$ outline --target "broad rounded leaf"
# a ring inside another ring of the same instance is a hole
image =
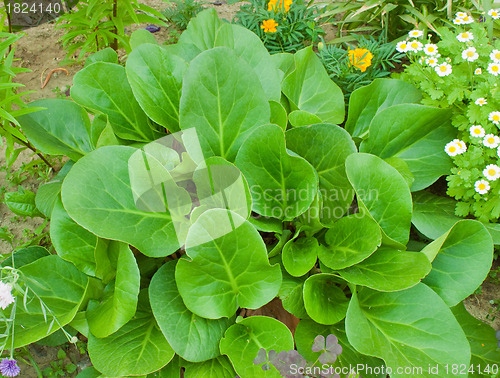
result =
[[[306,278],[302,277],[300,278],[291,276],[285,270],[281,273],[283,277],[281,286],[278,295],[282,303],[284,309],[296,317],[300,319],[309,318],[306,311],[304,306],[303,291],[304,283]]]
[[[159,328],[152,314],[145,308],[141,305],[135,317],[113,334],[105,338],[98,338],[91,334],[89,335],[88,346],[89,355],[94,367],[105,375],[111,377],[115,376],[144,375],[154,372],[162,368],[170,362],[175,354]]]
[[[450,306],[454,306],[474,292],[487,276],[493,260],[493,243],[490,235],[482,223],[474,220],[463,220],[456,223],[451,229],[422,250],[432,263],[432,269],[423,282],[430,287]]]
[[[119,252],[117,260],[116,275],[112,289],[105,292],[104,297],[100,299],[100,304],[88,309],[86,313],[90,331],[95,336],[101,338],[106,337],[115,332],[132,319],[136,311],[140,285],[140,272],[135,257],[127,244],[120,243],[119,247]]]
[[[376,155],[384,159],[397,156],[406,162],[414,178],[411,188],[413,192],[426,188],[443,175],[449,174],[453,163],[442,147],[456,136],[456,129],[450,125],[450,111],[416,104],[403,104],[393,106],[379,112],[373,119],[370,125],[368,138],[360,145],[360,151]]]
[[[204,361],[215,358],[220,355],[219,342],[227,328],[234,323],[234,319],[224,318],[213,320],[203,318],[196,315],[187,309],[179,294],[175,280],[175,261],[169,261],[158,270],[153,277],[149,289],[149,295],[152,309],[159,326],[168,341],[176,353],[186,360],[196,362]],[[212,359],[213,363],[218,362]]]
[[[204,362],[198,363],[189,363],[185,364],[185,369],[184,378],[235,378],[236,374],[232,365],[228,358],[225,356],[220,356],[218,357]]]
[[[162,134],[152,127],[146,115],[135,98],[127,79],[125,68],[117,64],[102,62],[98,62],[88,66],[80,71],[74,76],[73,83],[71,90],[71,95],[75,102],[83,106],[106,114],[114,132],[121,138],[129,140],[144,141],[154,140]]]
[[[428,274],[431,269],[431,265],[425,255],[420,252],[411,252],[401,251],[382,246],[369,257],[358,264],[345,269],[338,272],[344,279],[353,284],[370,287],[370,288],[381,291],[395,291],[405,289],[413,286],[417,284]]]
[[[247,221],[235,213],[220,209],[213,209],[205,212],[201,215],[189,230],[186,241],[186,253],[193,260],[181,259],[177,264],[175,276],[179,292],[187,308],[198,316],[211,319],[230,317],[235,313],[238,307],[256,309],[271,301],[278,293],[281,283],[281,268],[277,265],[271,266],[268,261],[266,247],[257,230]]]
[[[331,274],[322,273],[313,275],[305,281],[303,292],[304,298],[304,303],[307,313],[312,319],[318,323],[328,325],[337,323],[345,318],[349,302],[341,288],[337,284],[337,280],[335,276]]]
[[[285,145],[285,138],[282,129],[275,125],[266,125],[260,127],[252,133],[244,143],[238,153],[236,160],[236,166],[242,171],[248,182],[253,200],[253,210],[259,214],[285,220],[291,220],[306,211],[313,201],[317,188],[317,178],[313,167],[304,159],[287,153]]]
[[[341,90],[329,77],[321,61],[314,52],[310,45],[294,54],[295,65],[295,69],[283,79],[282,86],[282,91],[290,101],[295,106],[295,110],[301,110],[306,111],[318,117],[322,122],[337,123],[342,123],[345,115],[344,98]]]
[[[420,91],[413,85],[401,80],[391,79],[376,79],[370,84],[354,91],[351,96],[349,102],[349,110],[348,117],[345,128],[353,137],[361,137],[367,134],[370,123],[377,113],[393,105],[408,103],[419,103],[422,97]]]
[[[469,344],[463,331],[448,307],[434,291],[421,283],[416,286],[399,292],[383,293],[364,288],[353,294],[346,317],[346,330],[349,341],[360,353],[384,359],[387,368],[393,369],[390,377],[421,378],[429,378],[428,365],[434,367],[439,364],[439,377],[455,377],[450,371],[447,375],[444,365],[461,364],[469,366],[471,355]],[[396,374],[397,367],[415,367],[423,370],[414,369],[408,374]]]
[[[13,267],[18,269],[25,265],[29,264],[43,257],[51,255],[47,249],[43,247],[39,246],[31,246],[22,248],[15,251],[7,258],[1,262],[0,267]]]
[[[348,178],[355,190],[360,207],[366,209],[380,226],[384,236],[388,237],[390,242],[396,242],[395,246],[404,246],[408,242],[411,222],[412,206],[411,194],[407,184],[398,171],[380,158],[369,154],[359,153],[348,156],[346,160],[346,170]]]
[[[207,50],[215,47],[215,41],[218,31],[223,23],[218,17],[215,9],[209,8],[199,13],[196,17],[192,18],[187,27],[186,31],[183,32],[179,39],[178,43],[182,48],[182,45],[194,45],[201,51]]]
[[[183,74],[187,68],[187,63],[181,58],[173,54],[169,54],[161,46],[147,43],[140,45],[131,52],[126,63],[126,74],[133,92],[139,104],[144,111],[150,118],[170,131],[175,132],[180,130],[179,123],[179,107]]]
[[[42,99],[30,103],[28,107],[42,107],[47,109],[19,116],[18,120],[24,133],[35,147],[46,154],[57,155],[65,155],[76,161],[77,160],[93,149],[90,139],[90,121],[87,112],[80,106],[72,101],[60,99]]]
[[[68,214],[63,206],[60,198],[58,198],[53,209],[50,227],[50,234],[51,240],[58,255],[65,260],[73,263],[76,267],[87,275],[96,276],[96,267],[95,254],[97,249],[103,247],[98,242],[98,237],[76,223]]]
[[[157,257],[166,256],[174,252],[179,246],[169,211],[151,212],[142,209],[138,209],[131,186],[129,172],[129,159],[137,150],[133,148],[124,146],[110,146],[100,148],[87,155],[75,164],[67,176],[62,187],[62,202],[68,213],[76,222],[95,234],[103,238],[117,240],[131,244],[147,256]]]
[[[317,239],[313,237],[306,237],[288,241],[283,248],[282,253],[282,260],[285,268],[292,276],[299,277],[304,275],[312,269],[316,263],[319,246]]]
[[[242,377],[272,377],[280,378],[281,376],[274,366],[270,363],[270,369],[265,371],[260,366],[253,363],[260,349],[263,348],[268,352],[273,350],[278,353],[282,351],[288,351],[292,349],[294,344],[292,335],[290,331],[284,324],[277,320],[272,318],[261,316],[253,316],[244,319],[240,322],[230,327],[221,341],[220,346],[221,353],[227,355],[231,361],[237,374]]]
[[[322,263],[328,267],[335,270],[346,268],[362,261],[371,255],[381,243],[382,237],[380,228],[376,222],[368,216],[361,216],[360,212],[352,215],[342,218],[333,224],[331,228],[326,233],[325,237],[328,247],[323,247],[319,249],[318,256]]]
[[[317,116],[313,114],[303,110],[297,110],[293,111],[288,115],[290,123],[293,127],[308,126],[312,125],[313,124],[318,124],[322,123],[322,120]]]
[[[22,266],[20,270],[25,278],[29,291],[26,298],[26,310],[20,295],[18,298],[16,308],[16,316],[14,332],[10,332],[15,335],[13,346],[17,348],[37,341],[58,330],[59,326],[54,322],[54,315],[61,326],[68,324],[75,316],[85,295],[89,280],[87,276],[81,272],[70,263],[63,260],[59,256],[52,255],[40,258],[29,264]],[[42,309],[40,301],[36,296],[40,298],[52,312],[52,316],[46,308]],[[2,311],[4,316],[9,317],[11,308]],[[1,333],[6,333],[4,322],[0,328]],[[11,345],[11,340],[6,340],[6,345]]]
[[[230,161],[234,161],[236,154],[242,143],[253,129],[269,122],[270,116],[269,104],[264,93],[257,76],[250,66],[242,59],[236,56],[234,52],[224,46],[201,52],[190,64],[184,76],[180,106],[180,129],[196,128],[200,143],[205,156],[220,156]]]
[[[357,151],[355,144],[347,132],[340,127],[332,124],[316,124],[309,127],[300,127],[286,131],[286,143],[288,148],[308,161],[315,169],[319,178],[319,190],[322,196],[320,218],[323,224],[328,224],[341,217],[348,209],[354,199],[354,191],[346,176],[345,163],[346,158]]]

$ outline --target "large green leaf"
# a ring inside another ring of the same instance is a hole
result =
[[[98,305],[90,307],[86,313],[90,331],[95,336],[101,338],[107,337],[115,332],[132,319],[136,311],[140,285],[140,274],[135,257],[127,244],[119,243],[119,252],[117,260],[116,275],[114,283],[109,285]]]
[[[303,289],[306,277],[299,278],[289,275],[286,271],[282,271],[282,284],[279,291],[278,295],[282,303],[284,309],[296,317],[300,319],[309,318],[309,317],[305,309],[303,295]]]
[[[282,91],[294,106],[296,110],[303,110],[317,116],[322,122],[329,123],[342,123],[345,115],[344,98],[341,90],[329,77],[321,61],[314,52],[310,45],[294,54],[295,65],[295,69],[283,79],[282,86]]]
[[[427,237],[432,239],[436,239],[445,233],[457,222],[464,219],[455,215],[456,201],[448,197],[440,197],[425,191],[420,191],[412,194],[413,200],[413,208],[412,223],[419,231]],[[500,225],[497,223],[483,223],[490,234],[495,245],[500,244]]]
[[[407,184],[398,171],[380,158],[369,154],[359,153],[348,156],[346,160],[346,167],[347,177],[355,189],[360,209],[366,209],[380,226],[384,236],[388,237],[390,242],[396,242],[401,248],[408,242],[411,222],[412,206],[411,194]]]
[[[451,310],[465,333],[470,344],[472,357],[471,364],[473,371],[469,371],[469,377],[483,377],[488,374],[483,374],[487,366],[490,366],[490,371],[495,368],[493,366],[498,364],[500,360],[500,350],[497,346],[498,341],[495,335],[495,330],[490,326],[475,318],[467,312],[462,302],[453,307]]]
[[[58,255],[65,260],[73,263],[76,267],[87,275],[96,276],[96,267],[95,254],[97,249],[103,247],[103,243],[98,243],[99,238],[94,234],[85,229],[76,223],[67,213],[63,206],[60,198],[58,198],[53,209],[50,227],[50,234],[51,240]]]
[[[48,250],[43,247],[39,246],[28,246],[30,247],[23,248],[16,250],[7,258],[1,262],[0,267],[13,267],[17,269],[23,266],[31,263],[43,257],[51,255]]]
[[[474,292],[487,276],[493,260],[493,243],[490,235],[482,223],[474,220],[463,220],[458,222],[447,232],[426,247],[422,251],[432,263],[432,269],[424,282],[436,292],[451,308]]]
[[[239,148],[252,129],[269,122],[270,116],[270,107],[257,76],[250,66],[242,59],[236,56],[233,51],[225,47],[218,47],[199,54],[191,63],[184,76],[180,106],[180,125],[181,129],[195,128],[205,157],[214,156],[221,156],[229,161],[233,161]]]
[[[417,377],[426,378],[430,376],[428,369],[439,364],[439,377],[452,377],[451,369],[447,375],[444,365],[461,364],[469,365],[471,355],[469,344],[464,333],[447,306],[436,293],[422,283],[416,286],[399,292],[383,293],[364,288],[353,293],[346,318],[346,329],[349,342],[355,347],[358,352],[383,359],[387,367],[392,369],[391,377],[401,377],[410,378]],[[397,367],[413,367],[417,368],[405,373],[397,372]]]
[[[7,192],[4,194],[3,203],[8,207],[10,211],[19,216],[26,217],[39,217],[43,215],[38,211],[36,206],[35,199],[36,196],[34,192],[26,189],[19,185],[17,191],[13,192]]]
[[[345,161],[347,157],[357,151],[354,143],[347,132],[338,126],[330,124],[318,124],[308,127],[299,127],[286,131],[286,143],[288,148],[308,161],[316,169],[319,179],[319,190],[322,195],[322,199],[320,219],[325,224],[329,224],[343,215],[352,203],[354,196],[354,192],[347,178],[345,170]]]
[[[383,361],[373,357],[361,354],[355,350],[353,346],[349,343],[345,330],[344,321],[333,325],[323,325],[307,319],[301,319],[295,331],[294,337],[298,353],[308,361],[316,361],[323,352],[313,352],[312,347],[317,336],[321,335],[326,339],[328,335],[332,334],[336,336],[342,348],[342,352],[331,366],[345,369],[341,372],[346,375],[353,373],[358,366],[362,366],[364,370],[357,371],[364,377],[369,378],[386,378],[387,374],[371,374],[369,368],[374,369],[384,366]]]
[[[77,103],[83,106],[106,114],[111,125],[117,136],[124,139],[142,141],[148,141],[153,140],[161,136],[161,133],[152,127],[146,115],[135,98],[127,79],[125,68],[117,64],[102,62],[98,62],[88,66],[80,71],[74,76],[73,83],[71,90],[71,96]]]
[[[305,237],[288,241],[284,246],[282,252],[282,260],[285,268],[292,276],[299,277],[304,275],[312,269],[316,264],[319,247],[317,239],[313,237]]]
[[[361,262],[373,253],[381,243],[382,237],[380,228],[376,222],[368,216],[362,216],[358,213],[342,218],[333,224],[331,228],[326,233],[325,237],[328,247],[323,247],[318,250],[318,256],[322,263],[328,267],[335,270],[342,269]]]
[[[175,354],[159,328],[151,311],[147,306],[147,294],[141,292],[138,309],[135,317],[113,334],[105,338],[98,338],[91,334],[89,335],[88,346],[89,355],[94,367],[105,375],[111,377],[145,375],[156,371],[168,364]]]
[[[73,161],[71,160],[67,162],[52,180],[40,186],[37,191],[35,198],[35,202],[37,209],[41,212],[48,218],[50,218],[56,201],[60,198],[60,194],[63,181],[69,171],[73,165]]]
[[[329,325],[337,323],[345,317],[347,310],[349,301],[346,297],[342,289],[337,286],[337,280],[335,276],[331,274],[323,273],[310,276],[305,282],[303,290],[304,304],[308,315],[317,323]]]
[[[13,347],[17,348],[31,343],[43,338],[59,329],[59,325],[63,326],[69,323],[76,314],[85,295],[89,281],[87,276],[82,273],[71,264],[54,255],[39,258],[35,261],[20,268],[22,275],[29,290],[26,296],[25,305],[21,295],[17,296],[16,303],[16,314],[14,332],[10,333],[14,335]],[[3,311],[3,315],[9,319],[11,307]],[[5,323],[1,324],[0,332],[5,333]],[[11,345],[11,341],[7,340],[6,345]],[[45,305],[42,309],[40,299]],[[54,322],[56,317],[58,323]]]
[[[397,291],[411,287],[419,283],[431,270],[431,264],[424,254],[419,252],[411,252],[401,251],[385,247],[381,247],[369,257],[358,264],[347,268],[338,272],[343,278],[349,282],[357,285],[366,286],[379,291]]]
[[[155,211],[148,211],[144,209],[135,201],[130,180],[129,169],[135,167],[128,162],[137,150],[133,148],[124,146],[110,146],[100,148],[87,155],[74,165],[72,169],[68,174],[62,186],[62,201],[69,215],[79,224],[100,237],[110,239],[122,241],[132,245],[148,256],[157,257],[169,255],[179,247],[170,213],[166,210],[152,209]],[[148,161],[153,164],[154,159],[150,157]]]
[[[224,318],[213,320],[203,318],[196,315],[187,309],[178,291],[175,279],[175,273],[176,261],[169,261],[158,270],[153,277],[149,289],[149,296],[152,309],[159,326],[168,341],[176,353],[188,361],[199,362],[215,358],[220,355],[219,343],[227,328],[234,323],[234,319]],[[213,359],[213,363],[218,362]]]
[[[230,327],[221,341],[220,346],[221,353],[227,355],[231,361],[238,375],[242,377],[273,377],[280,378],[281,376],[274,366],[270,363],[270,369],[265,371],[260,366],[253,363],[260,349],[263,348],[268,352],[274,350],[278,353],[282,351],[288,351],[292,349],[294,344],[292,335],[290,331],[284,324],[277,320],[272,318],[261,316],[253,316],[244,319],[240,322]]]
[[[379,112],[373,119],[370,125],[368,138],[361,143],[360,151],[373,154],[385,159],[392,157],[399,157],[405,161],[414,177],[414,181],[411,187],[412,191],[418,191],[430,185],[441,176],[449,173],[453,163],[442,147],[456,136],[456,131],[449,122],[450,111],[416,104],[402,104],[393,106]]]
[[[253,210],[259,214],[290,221],[308,209],[314,198],[317,188],[317,177],[313,168],[304,158],[289,155],[286,150],[283,130],[277,125],[266,125],[260,127],[251,134],[241,147],[236,160],[236,164],[243,173],[247,180],[252,194],[253,204]]]
[[[182,47],[185,45],[195,45],[201,52],[215,47],[215,42],[218,31],[223,23],[218,17],[215,9],[210,8],[201,12],[189,22],[187,29],[182,34],[179,39],[178,45]]]
[[[148,44],[143,44],[134,49],[129,56],[126,63],[126,74],[133,92],[138,102],[144,111],[150,118],[170,131],[175,132],[180,130],[179,123],[179,106],[181,93],[182,77],[187,67],[187,63],[181,58],[175,55],[166,53],[168,52],[158,45]]]
[[[349,110],[348,117],[345,128],[353,137],[361,137],[366,136],[371,122],[377,113],[393,105],[409,103],[419,103],[422,96],[419,90],[413,85],[401,80],[391,79],[376,79],[369,85],[360,88],[354,91],[351,96],[349,102]]]
[[[198,218],[189,231],[186,241],[186,253],[193,260],[181,259],[177,264],[175,276],[179,292],[187,308],[198,316],[210,319],[216,319],[222,317],[231,317],[239,307],[255,309],[264,305],[273,299],[278,293],[281,283],[281,268],[277,265],[271,266],[268,261],[266,247],[257,230],[247,221],[235,213],[220,209],[213,209],[205,212]]]
[[[218,357],[204,362],[198,363],[189,363],[185,364],[185,369],[184,378],[235,378],[236,374],[232,365],[228,358],[225,356],[220,356]]]
[[[47,109],[22,115],[18,119],[23,132],[34,146],[41,151],[47,154],[56,155],[65,155],[75,161],[93,149],[90,139],[90,121],[87,112],[80,106],[69,100],[57,99],[42,99],[30,103],[28,107],[43,107]]]

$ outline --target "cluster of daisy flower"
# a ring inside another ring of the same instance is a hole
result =
[[[483,169],[482,173],[485,178],[477,180],[474,185],[475,191],[480,194],[486,194],[490,189],[490,181],[496,181],[500,176],[500,167],[495,164],[489,164]],[[482,145],[487,148],[493,149],[497,149],[497,155],[500,159],[500,137],[494,134],[487,134],[484,128],[480,125],[472,125],[469,130],[471,138],[482,138]],[[467,151],[467,147],[464,141],[455,138],[454,140],[446,144],[445,151],[449,156],[454,157],[462,154]],[[493,123],[498,126],[500,125],[500,111],[489,112],[488,119]],[[475,102],[476,105],[482,106],[487,103],[487,100],[483,98],[478,98]]]

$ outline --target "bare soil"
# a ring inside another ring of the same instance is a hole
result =
[[[45,98],[56,98],[56,90],[66,91],[72,84],[73,76],[84,66],[81,64],[68,66],[64,66],[68,73],[62,72],[55,72],[43,90],[41,86],[51,69],[60,67],[60,63],[65,59],[66,54],[58,40],[63,35],[64,31],[55,29],[53,22],[47,22],[35,27],[28,28],[23,31],[26,35],[17,42],[16,49],[16,56],[19,60],[18,64],[31,70],[31,72],[19,74],[15,80],[25,85],[25,90],[37,91],[24,99],[30,101]],[[498,309],[498,302],[500,298],[500,285],[498,281],[488,280],[482,286],[482,292],[469,298],[465,301],[466,307],[473,316],[486,322],[496,329],[500,329],[500,313]],[[4,204],[0,202],[0,227],[5,227],[17,237],[22,238],[24,229],[35,229],[43,222],[41,218],[28,218],[22,221],[16,220],[14,216]],[[35,345],[30,347],[30,351],[41,370],[50,365],[50,361],[56,361],[58,348],[54,348]],[[239,4],[227,5],[224,1],[222,5],[206,4],[215,8],[221,18],[231,20],[238,9]],[[68,350],[68,355],[78,366],[78,372],[90,364],[87,357]],[[23,151],[12,169],[19,170],[21,164],[29,162],[36,157],[29,151]],[[163,43],[171,38],[172,29],[162,27],[160,31],[154,34],[159,43]],[[161,0],[141,0],[141,2],[158,10],[163,10],[168,4]],[[35,191],[40,183],[35,178],[31,177],[21,184],[27,189]],[[26,378],[37,377],[35,369],[23,364],[21,376]],[[329,41],[335,37],[335,29],[327,25],[324,29],[327,33],[325,40]],[[0,253],[8,253],[12,249],[8,243],[0,241]],[[0,171],[0,186],[7,186],[5,171]],[[0,148],[0,167],[5,165],[4,148]],[[132,30],[143,27],[148,25],[135,25]],[[8,186],[8,191],[16,189]],[[290,328],[294,327],[292,318]],[[68,356],[66,363],[70,361]]]

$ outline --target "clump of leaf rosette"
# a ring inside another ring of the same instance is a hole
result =
[[[447,154],[452,157],[454,164],[448,177],[448,194],[457,200],[454,214],[461,217],[472,215],[483,222],[497,221],[500,216],[499,180],[500,176],[500,90],[498,86],[500,70],[500,43],[498,39],[490,41],[487,34],[488,22],[476,23],[470,15],[460,12],[453,21],[457,26],[454,31],[447,28],[438,29],[440,41],[435,44],[430,42],[421,42],[423,32],[416,30],[410,32],[410,40],[399,42],[397,49],[408,53],[412,62],[400,78],[419,85],[424,95],[422,104],[452,109],[452,124],[458,131],[457,137],[449,139],[443,146]],[[498,10],[490,10],[489,15],[497,19]]]
[[[54,179],[40,188],[35,199],[39,210],[51,219],[50,233],[57,255],[46,256],[29,248],[16,252],[16,269],[29,288],[25,301],[16,305],[16,320],[6,344],[18,347],[38,340],[68,324],[88,338],[88,350],[94,368],[105,376],[144,376],[158,371],[165,377],[179,377],[182,366],[186,377],[248,378],[294,376],[293,362],[303,368],[334,367],[323,376],[356,374],[356,364],[379,369],[438,366],[442,377],[448,364],[491,364],[499,359],[494,331],[470,317],[462,303],[485,279],[493,259],[493,241],[485,225],[472,219],[454,222],[427,246],[410,238],[411,221],[433,228],[420,204],[431,196],[423,191],[454,165],[442,146],[456,136],[448,111],[418,104],[422,96],[414,86],[398,80],[380,79],[352,93],[345,129],[337,126],[345,121],[343,94],[330,78],[310,46],[293,54],[270,55],[256,35],[241,27],[221,22],[211,9],[194,18],[176,45],[160,46],[153,43],[135,43],[124,68],[110,50],[93,55],[92,63],[75,75],[71,100],[39,100],[30,105],[47,109],[18,117],[24,132],[36,147],[48,154],[65,155],[71,159]],[[265,310],[269,304],[283,308],[293,320],[285,325],[283,318]],[[58,322],[49,324],[32,293],[41,298]],[[360,375],[372,378],[380,373],[363,370]],[[404,376],[428,376],[419,372]]]

